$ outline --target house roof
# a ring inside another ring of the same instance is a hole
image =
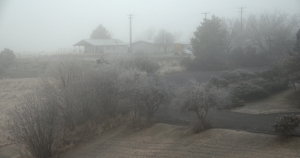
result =
[[[134,42],[131,44],[143,43],[154,44],[156,44],[152,42],[154,41],[147,41],[141,40],[139,41]]]
[[[156,44],[151,40],[141,40],[134,42],[131,44],[141,43],[142,42],[152,44]]]
[[[128,45],[124,42],[120,40],[116,39],[84,39],[79,42],[73,45],[76,46],[84,46],[88,45],[99,46],[126,46]]]

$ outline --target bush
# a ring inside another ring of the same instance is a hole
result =
[[[129,96],[130,102],[131,102],[133,106],[132,113],[132,118],[134,119],[145,120],[147,124],[152,122],[151,121],[151,120],[156,112],[161,106],[165,105],[171,101],[171,97],[166,83],[162,78],[162,77],[152,74],[150,75],[139,75],[135,80],[129,89],[131,95]]]
[[[241,76],[242,79],[248,79],[255,78],[257,76],[254,72],[247,70],[243,69],[240,69],[233,71],[237,73]]]
[[[280,80],[268,81],[262,78],[257,78],[255,79],[249,80],[249,83],[256,85],[263,88],[269,92],[272,93],[274,93],[282,91],[288,88],[288,82],[284,80]]]
[[[157,62],[150,58],[144,55],[137,55],[136,57],[135,55],[134,62],[134,68],[137,68],[148,73],[153,73],[157,71],[160,67],[158,63],[159,62]]]
[[[56,120],[58,116],[58,104],[56,98],[48,98],[44,95],[43,97],[39,96],[39,92],[37,92],[32,94],[28,94],[25,98],[24,102],[20,105],[15,107],[11,112],[11,116],[13,121],[11,128],[11,133],[14,141],[24,149],[29,151],[33,157],[40,158],[50,158],[53,153],[53,148],[54,144],[57,139],[57,124]]]
[[[208,126],[208,123],[206,119],[206,116],[209,110],[211,110],[215,108],[223,108],[221,107],[230,105],[229,93],[226,91],[224,91],[215,87],[208,88],[206,84],[200,84],[194,80],[190,80],[183,88],[180,88],[178,96],[182,109],[181,110],[194,112],[197,116],[198,120],[197,126],[195,126],[197,130],[194,131],[199,132],[206,130]]]
[[[209,84],[210,84],[217,87],[224,87],[228,86],[229,83],[230,82],[225,79],[220,77],[214,76],[210,79]]]
[[[296,116],[292,114],[290,115],[285,115],[281,117],[279,117],[276,121],[276,123],[271,126],[276,130],[276,132],[286,135],[290,135],[298,126],[299,128],[299,125],[300,121],[299,116]]]
[[[1,50],[0,57],[0,63],[3,67],[7,67],[11,64],[12,64],[16,57],[12,50],[5,48],[2,52]]]
[[[226,63],[222,60],[220,58],[222,57],[215,58],[211,58],[209,61],[207,57],[203,56],[200,57],[196,56],[191,65],[186,69],[190,70],[194,70],[211,71],[218,71],[227,69],[227,67]]]
[[[237,85],[231,90],[231,94],[239,98],[240,99],[247,101],[250,101],[267,97],[268,95],[269,97],[269,92],[263,88],[253,84],[245,83],[241,83]]]
[[[194,60],[190,57],[187,57],[183,58],[180,62],[180,66],[187,69],[190,69],[193,61]]]
[[[285,75],[283,71],[278,65],[277,67],[275,66],[271,69],[263,71],[260,73],[260,77],[261,77],[266,80],[271,81],[280,79],[284,79],[285,77]]]
[[[240,99],[234,95],[233,94],[230,98],[231,102],[231,108],[241,107],[244,106],[244,101]]]
[[[238,97],[234,95],[230,95],[229,97],[230,101],[230,103],[223,106],[217,109],[231,109],[244,106],[244,101],[238,98]]]
[[[220,76],[220,77],[225,79],[230,82],[238,81],[238,80],[242,79],[242,77],[239,73],[235,72],[231,72],[225,71],[221,73]]]

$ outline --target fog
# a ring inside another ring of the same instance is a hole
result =
[[[0,0],[0,50],[7,48],[14,50],[16,52],[38,52],[42,51],[49,52],[53,52],[63,48],[67,48],[71,49],[72,45],[83,39],[88,39],[95,28],[101,24],[112,34],[113,38],[119,39],[127,43],[129,42],[129,20],[128,15],[133,14],[132,24],[133,36],[133,41],[144,31],[150,28],[154,28],[157,32],[160,29],[165,29],[171,32],[177,32],[182,36],[177,40],[188,42],[193,33],[205,16],[201,13],[208,12],[207,18],[214,14],[219,17],[232,18],[240,18],[239,7],[246,7],[244,10],[244,16],[255,13],[280,11],[292,14],[300,12],[300,0],[294,0],[279,1],[269,0],[230,0],[229,2],[221,0],[144,0],[123,0],[73,1],[75,0],[53,1],[27,0],[26,1],[12,0]]]

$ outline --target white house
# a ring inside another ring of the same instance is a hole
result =
[[[128,51],[128,45],[124,42],[120,40],[116,39],[85,39],[73,45],[75,46],[73,47],[79,46],[77,47],[83,46],[84,48],[84,53],[127,53]]]

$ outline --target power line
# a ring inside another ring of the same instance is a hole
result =
[[[132,53],[132,20],[133,16],[131,13],[129,16],[129,28],[130,32],[129,30],[130,38],[130,44],[129,53]]]
[[[205,13],[201,13],[205,15],[205,19],[206,19],[206,15],[211,13],[208,12],[203,12]]]

